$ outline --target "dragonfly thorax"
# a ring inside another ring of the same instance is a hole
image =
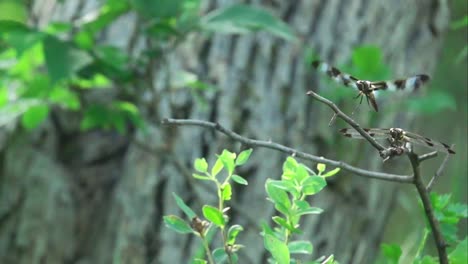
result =
[[[364,80],[360,80],[356,81],[358,88],[361,92],[365,94],[369,94],[372,90],[372,83],[370,81]]]

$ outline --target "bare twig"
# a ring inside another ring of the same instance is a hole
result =
[[[342,112],[334,103],[327,99],[317,94],[312,91],[308,91],[306,94],[311,96],[315,99],[329,106],[336,114],[338,116],[351,126],[357,131],[373,146],[380,152],[384,151],[386,148],[384,147],[373,138],[361,128],[359,124],[352,119],[347,115]]]
[[[443,161],[439,167],[435,174],[431,179],[429,183],[426,188],[427,192],[430,193],[436,180],[442,175],[443,171],[444,170],[451,154],[447,153]],[[452,148],[455,146],[453,145],[450,147]]]
[[[326,164],[334,167],[338,167],[342,169],[360,176],[395,182],[406,183],[413,183],[413,177],[406,175],[400,175],[377,172],[361,169],[350,165],[341,161],[332,160],[298,151],[292,148],[287,147],[280,144],[269,141],[256,140],[243,137],[236,133],[223,127],[217,123],[214,123],[205,121],[189,119],[164,119],[161,123],[168,125],[176,125],[181,126],[185,125],[192,126],[198,126],[213,129],[218,131],[237,141],[250,146],[265,147],[265,148],[274,149],[303,159]]]
[[[408,153],[409,158],[413,169],[414,175],[414,184],[417,189],[422,202],[427,217],[432,230],[438,252],[439,260],[440,264],[448,264],[448,258],[446,250],[447,245],[444,240],[440,227],[439,223],[434,214],[434,212],[430,201],[429,194],[422,180],[422,177],[420,173],[420,166],[419,158],[416,154],[412,153]]]
[[[418,160],[421,164],[421,162],[438,156],[438,152],[436,151],[435,151],[421,155],[419,155]]]

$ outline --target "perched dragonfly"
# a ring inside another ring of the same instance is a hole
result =
[[[336,68],[322,61],[314,61],[312,64],[318,71],[326,74],[337,83],[357,89],[360,93],[355,98],[361,98],[360,105],[365,95],[366,98],[369,105],[369,102],[377,113],[378,109],[374,93],[375,91],[384,90],[392,91],[403,90],[411,92],[416,90],[430,79],[429,75],[421,74],[404,79],[389,81],[376,81],[360,80],[348,74],[342,72]]]
[[[367,133],[372,137],[376,139],[387,139],[391,146],[391,147],[402,148],[407,148],[406,143],[416,144],[424,146],[438,150],[446,153],[455,154],[455,151],[450,148],[447,144],[430,139],[417,134],[405,131],[403,129],[399,128],[379,129],[381,128],[364,128],[363,130]],[[344,128],[339,131],[346,137],[363,139],[362,135],[354,129],[348,128]]]

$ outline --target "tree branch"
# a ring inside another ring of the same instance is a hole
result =
[[[420,166],[419,158],[416,154],[412,153],[408,153],[409,158],[413,169],[414,175],[414,184],[417,189],[422,202],[427,217],[432,230],[438,252],[439,260],[440,264],[448,264],[448,258],[446,250],[447,245],[444,240],[440,227],[439,223],[434,214],[434,212],[430,201],[429,194],[422,180],[422,177],[420,173]]]
[[[187,126],[198,126],[213,129],[218,131],[237,141],[250,146],[262,147],[277,150],[303,159],[326,164],[334,167],[338,167],[344,170],[360,176],[388,181],[404,183],[413,183],[413,176],[391,174],[371,171],[358,168],[350,165],[341,161],[332,160],[302,152],[293,149],[274,142],[250,139],[242,136],[234,132],[223,127],[219,124],[200,120],[188,119],[171,119],[167,118],[162,121],[162,124],[168,125]]]
[[[311,96],[315,99],[329,106],[336,114],[338,116],[351,126],[357,131],[375,148],[380,152],[384,151],[386,148],[384,147],[379,143],[360,127],[361,126],[347,115],[342,112],[334,103],[327,99],[317,94],[312,91],[308,91],[306,94]]]
[[[419,155],[418,160],[421,164],[421,162],[438,156],[438,152],[436,151],[435,151],[421,155]]]
[[[450,154],[447,153],[443,161],[433,177],[432,178],[426,188],[427,192],[430,193],[432,189],[434,184],[435,184],[435,180],[441,176],[443,171],[444,170],[447,163],[449,159],[450,155]],[[455,146],[453,145],[450,147],[452,148]]]

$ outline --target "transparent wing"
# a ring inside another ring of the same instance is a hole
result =
[[[367,132],[370,136],[376,139],[386,139],[391,137],[389,131],[389,129],[371,128],[363,128],[363,130]],[[359,139],[363,139],[363,136],[353,128],[345,128],[338,131],[342,134],[347,137]]]
[[[446,152],[446,153],[455,154],[455,153],[454,149],[453,151],[450,146],[444,143],[436,141],[433,140],[411,132],[405,132],[405,135],[409,138],[409,142],[420,145],[435,149],[439,151]]]

